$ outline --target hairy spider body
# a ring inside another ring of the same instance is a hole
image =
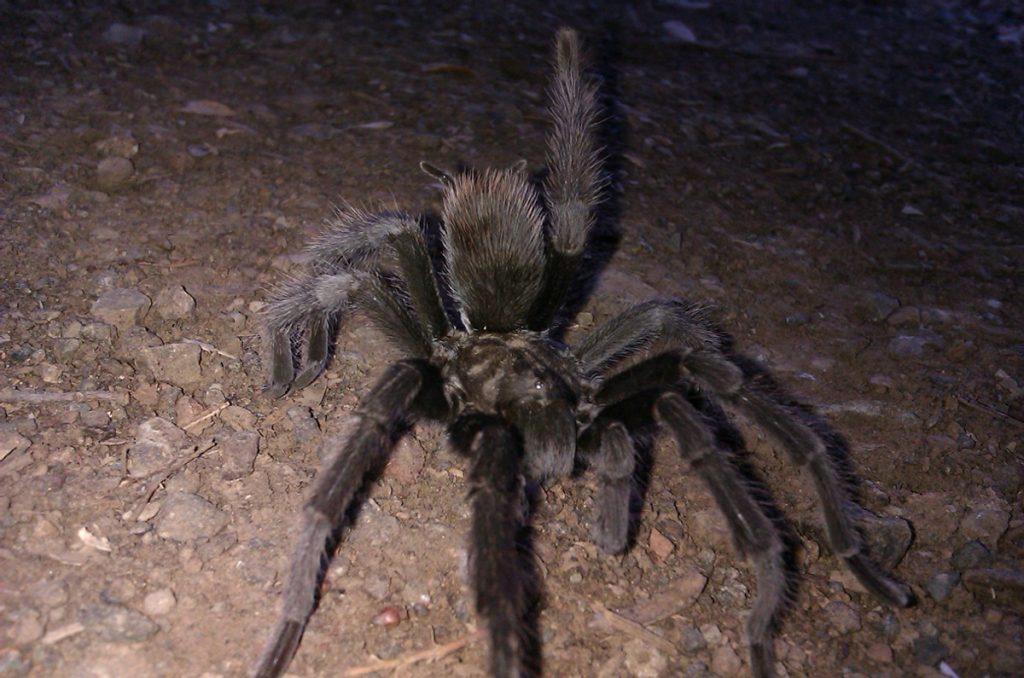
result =
[[[598,150],[594,141],[595,89],[584,79],[576,33],[563,29],[556,40],[556,69],[551,94],[552,129],[542,199],[520,163],[508,169],[450,175],[426,163],[421,166],[444,185],[441,270],[434,264],[420,220],[398,213],[369,213],[346,207],[333,227],[310,244],[310,273],[279,286],[266,310],[266,341],[270,355],[270,394],[278,397],[313,382],[327,362],[333,327],[354,309],[369,315],[406,356],[389,367],[355,409],[353,428],[339,451],[325,461],[303,510],[303,524],[284,591],[283,612],[254,674],[262,678],[281,675],[292,658],[314,605],[328,550],[367,473],[385,461],[398,436],[418,419],[445,422],[453,449],[467,459],[472,517],[469,544],[470,577],[478,612],[489,634],[491,674],[503,678],[534,673],[524,620],[530,597],[518,545],[520,530],[528,523],[527,483],[570,476],[577,464],[593,471],[598,487],[592,524],[592,538],[604,550],[614,554],[627,548],[636,458],[635,436],[654,427],[670,431],[684,460],[703,478],[728,523],[738,550],[754,562],[759,590],[747,623],[753,674],[772,676],[771,624],[786,596],[780,535],[717,440],[715,423],[707,417],[721,404],[744,413],[782,445],[794,462],[808,470],[818,491],[832,548],[872,593],[894,605],[910,604],[910,590],[883,574],[865,555],[853,517],[855,507],[821,436],[797,412],[743,370],[698,307],[674,300],[654,300],[629,308],[571,347],[551,337],[550,326],[562,306],[585,247],[601,185]],[[302,369],[295,375],[295,342],[303,339]]]

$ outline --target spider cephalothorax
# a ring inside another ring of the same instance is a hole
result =
[[[739,551],[754,560],[759,589],[748,623],[752,672],[759,676],[772,675],[771,624],[786,595],[781,538],[717,439],[706,412],[718,411],[717,402],[746,414],[785,448],[795,463],[808,469],[819,494],[831,545],[870,592],[893,605],[908,605],[911,592],[875,567],[862,549],[848,492],[823,441],[802,416],[742,370],[697,307],[673,300],[654,300],[629,308],[571,347],[560,343],[550,333],[584,250],[600,188],[599,154],[592,135],[596,114],[595,91],[583,75],[576,33],[563,29],[557,39],[544,200],[520,163],[508,169],[451,175],[425,163],[422,167],[445,186],[441,236],[443,263],[435,266],[420,220],[400,213],[369,213],[349,208],[310,247],[310,273],[281,285],[268,305],[265,324],[272,373],[268,391],[275,396],[306,386],[323,371],[334,324],[356,309],[370,316],[406,355],[387,369],[354,411],[354,427],[342,447],[325,463],[313,485],[284,594],[283,613],[255,672],[263,678],[282,674],[294,653],[314,604],[326,549],[369,471],[385,459],[397,436],[418,419],[445,422],[453,448],[468,459],[472,524],[469,544],[471,584],[490,640],[491,674],[504,677],[530,673],[530,658],[524,656],[524,619],[529,596],[517,551],[517,536],[528,518],[524,489],[529,482],[568,477],[578,464],[594,472],[599,487],[591,529],[598,546],[612,554],[627,548],[637,433],[661,426],[671,432],[681,454],[705,481],[727,520]],[[295,375],[295,341],[300,341],[303,369]]]

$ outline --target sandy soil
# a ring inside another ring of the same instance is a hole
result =
[[[301,262],[301,247],[340,201],[436,211],[438,194],[416,163],[481,166],[543,161],[544,91],[550,40],[561,24],[579,27],[617,104],[607,126],[619,233],[573,331],[583,333],[629,303],[666,295],[705,301],[745,355],[760,362],[844,438],[864,504],[896,543],[910,524],[914,539],[893,570],[920,598],[912,610],[887,610],[861,590],[825,546],[813,488],[761,434],[744,424],[751,466],[790,528],[797,591],[778,629],[779,668],[790,676],[1022,676],[1024,351],[1023,7],[1020,2],[734,2],[556,3],[301,3],[223,3],[0,3],[0,676],[242,676],[275,617],[298,507],[324,447],[345,429],[346,415],[394,355],[361,319],[343,326],[328,373],[306,390],[275,402],[263,397],[258,312],[269,288]],[[747,675],[744,616],[757,585],[750,568],[734,553],[709,495],[666,444],[658,444],[633,548],[621,558],[602,555],[587,537],[593,480],[554,483],[538,492],[533,549],[544,583],[538,624],[546,676]],[[480,675],[486,660],[464,578],[465,468],[434,429],[421,428],[401,444],[328,570],[322,600],[290,671],[297,676],[324,676],[470,640],[436,663],[406,663],[401,675]]]

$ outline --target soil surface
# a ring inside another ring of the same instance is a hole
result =
[[[746,2],[542,3],[243,3],[0,3],[0,676],[242,676],[250,668],[275,618],[300,506],[321,455],[335,449],[354,405],[397,353],[358,315],[342,325],[328,371],[309,388],[276,401],[264,396],[259,314],[270,288],[303,265],[303,246],[340,202],[437,212],[439,191],[416,164],[543,167],[550,43],[558,26],[576,26],[588,44],[609,105],[604,130],[612,181],[606,211],[615,227],[600,234],[612,256],[592,258],[595,285],[567,335],[571,342],[630,304],[660,296],[705,302],[740,352],[766,368],[840,437],[856,479],[866,533],[919,603],[907,610],[889,610],[863,591],[825,544],[814,486],[768,438],[740,418],[749,469],[788,528],[795,590],[776,631],[779,672],[792,676],[1022,676],[1024,352],[1024,5],[1018,2]],[[532,543],[542,587],[537,624],[545,676],[748,675],[744,620],[758,586],[751,567],[736,554],[712,498],[665,440],[657,442],[631,549],[623,556],[605,556],[588,538],[595,486],[590,474],[537,489]],[[487,661],[465,579],[466,465],[443,444],[443,431],[423,425],[401,442],[328,568],[321,599],[290,671],[294,676],[332,676],[389,659],[407,676],[481,675]]]

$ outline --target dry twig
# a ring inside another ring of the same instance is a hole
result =
[[[1024,421],[1004,412],[990,405],[977,401],[972,400],[959,395],[955,397],[959,403],[976,410],[1007,421],[1017,426],[1024,428]]]
[[[210,408],[197,417],[197,418],[182,426],[183,430],[189,430],[200,423],[209,419],[215,416],[228,407],[229,407],[229,403],[225,402],[217,406]]]
[[[125,515],[135,518],[145,506],[149,504],[157,489],[172,476],[190,463],[200,458],[207,452],[216,447],[216,440],[210,440],[201,446],[196,446],[195,452],[188,457],[160,470],[149,474],[146,479],[146,485],[142,496]]]
[[[64,402],[82,402],[92,400],[104,400],[124,404],[128,402],[130,396],[126,393],[119,393],[108,391],[41,391],[26,389],[0,389],[0,402],[16,403],[20,402],[35,403]]]
[[[352,677],[361,676],[384,670],[397,670],[424,661],[432,662],[437,661],[462,648],[477,641],[483,637],[483,630],[478,630],[449,642],[413,652],[388,660],[378,660],[373,663],[344,670],[341,675],[345,677]]]

